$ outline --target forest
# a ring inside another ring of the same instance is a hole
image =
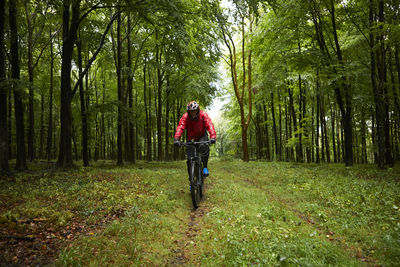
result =
[[[56,160],[58,167],[74,166],[74,161],[82,160],[85,167],[93,160],[110,159],[120,164],[137,160],[169,160],[181,158],[171,145],[171,137],[187,103],[194,99],[207,108],[218,95],[228,101],[223,110],[225,119],[218,132],[217,155],[233,155],[246,161],[253,159],[306,162],[344,162],[347,167],[357,163],[376,163],[378,167],[392,166],[400,157],[399,143],[400,127],[399,81],[400,77],[399,48],[399,9],[396,1],[350,1],[346,3],[327,1],[234,1],[224,10],[217,1],[61,1],[6,1],[2,7],[1,70],[1,171],[9,170],[9,160],[15,159],[15,170],[26,170],[28,162],[39,160]]]
[[[0,0],[0,264],[82,266],[129,265],[336,265],[340,266],[357,265],[395,266],[400,260],[399,234],[400,228],[400,171],[396,163],[400,160],[400,3],[395,0],[35,0]],[[175,131],[188,102],[194,100],[211,116],[217,133],[216,144],[211,147],[210,176],[206,181],[206,195],[199,209],[191,210],[187,182],[185,150],[173,145]]]

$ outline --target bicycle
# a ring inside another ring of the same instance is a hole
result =
[[[200,145],[210,145],[210,140],[204,141],[195,142],[191,141],[184,143],[180,143],[180,146],[186,146],[184,147],[190,146],[194,147],[194,156],[189,158],[189,171],[190,189],[193,205],[196,210],[199,206],[200,202],[204,192],[204,178],[203,171],[202,154],[198,152]]]

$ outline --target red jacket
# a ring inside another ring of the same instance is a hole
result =
[[[200,110],[197,119],[194,120],[190,118],[188,112],[185,112],[181,118],[177,127],[176,132],[174,138],[179,140],[186,127],[187,131],[187,140],[189,141],[193,139],[196,141],[200,139],[201,137],[205,135],[207,129],[211,139],[216,139],[216,133],[214,127],[210,118],[205,111]]]

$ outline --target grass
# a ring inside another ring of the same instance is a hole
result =
[[[34,174],[19,175],[15,182],[1,180],[0,198],[5,205],[0,206],[0,228],[20,228],[19,220],[44,218],[46,227],[54,228],[53,234],[60,239],[65,240],[54,264],[61,266],[78,266],[180,265],[228,266],[247,265],[294,265],[319,266],[324,265],[347,266],[374,265],[396,266],[400,260],[400,168],[395,168],[382,171],[371,165],[360,165],[348,168],[338,164],[303,164],[268,162],[254,162],[244,163],[238,160],[211,160],[210,165],[211,176],[206,180],[207,189],[205,198],[198,210],[192,210],[185,162],[161,163],[139,163],[116,168],[109,162],[99,163],[92,167],[61,173],[36,170]],[[73,232],[74,238],[69,239],[63,235],[67,229],[71,229],[77,224],[83,226],[84,230]]]

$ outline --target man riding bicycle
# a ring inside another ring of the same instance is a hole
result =
[[[177,127],[176,132],[174,136],[174,145],[179,146],[180,142],[179,140],[186,127],[187,130],[187,141],[208,141],[208,135],[206,131],[210,134],[210,141],[213,145],[216,141],[216,134],[213,123],[207,113],[200,109],[198,102],[192,101],[187,104],[187,112],[185,112],[181,118]],[[207,166],[209,155],[209,147],[205,145],[201,145],[199,149],[202,154],[203,166],[203,175],[208,177],[209,173]],[[190,165],[189,158],[193,156],[194,152],[194,147],[186,147],[187,157],[187,162],[188,170],[189,172]]]

